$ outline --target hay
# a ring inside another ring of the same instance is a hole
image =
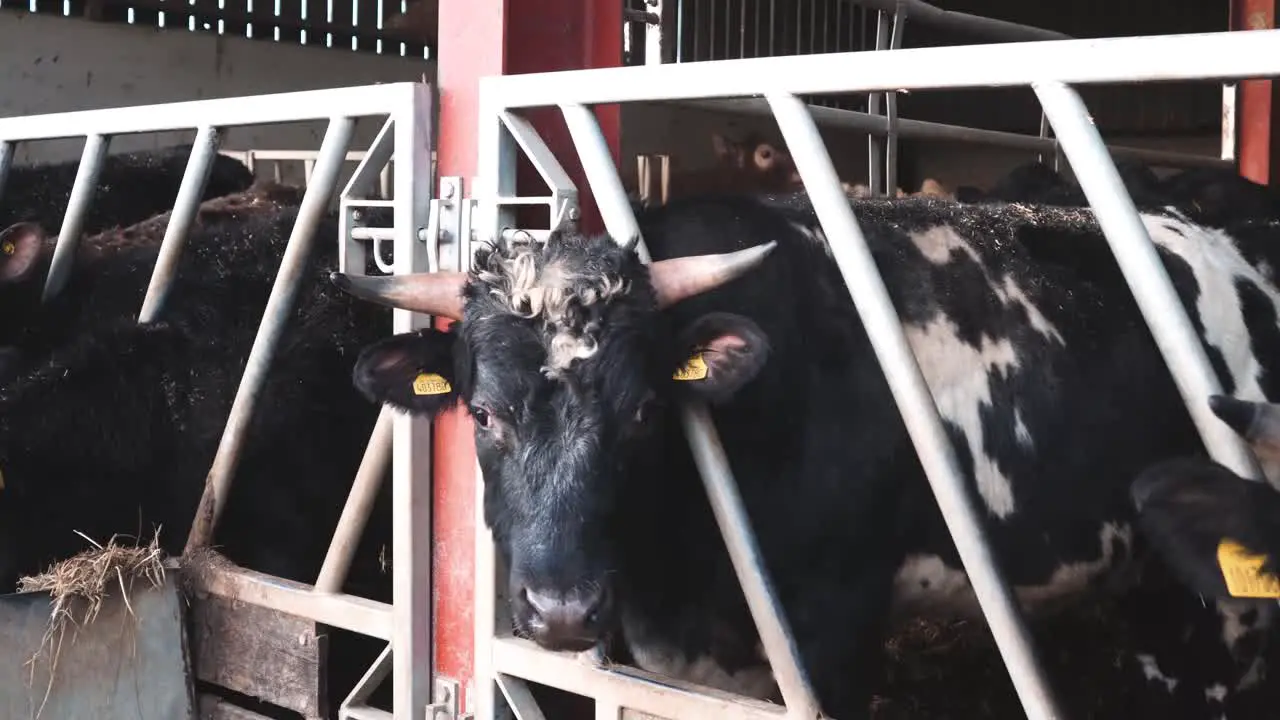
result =
[[[36,664],[42,656],[47,656],[49,667],[49,682],[35,716],[38,717],[47,702],[55,680],[58,658],[69,627],[78,628],[93,622],[97,617],[105,600],[118,588],[129,615],[134,616],[129,597],[137,583],[142,582],[144,589],[158,589],[165,581],[164,555],[159,546],[159,530],[147,546],[125,546],[117,543],[118,536],[114,536],[103,546],[79,532],[94,548],[52,565],[46,573],[20,578],[19,585],[20,592],[47,592],[53,601],[50,618],[40,646],[27,663],[30,672],[28,685],[33,685]]]

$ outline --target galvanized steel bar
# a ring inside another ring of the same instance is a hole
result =
[[[1096,216],[1206,446],[1213,459],[1241,475],[1255,480],[1263,477],[1245,442],[1213,414],[1208,405],[1209,396],[1223,393],[1201,343],[1136,210],[1089,117],[1086,106],[1074,90],[1059,82],[1038,82],[1032,86],[1052,124],[1077,179]]]
[[[485,91],[501,98],[506,109],[572,104],[603,104],[648,101],[749,97],[774,93],[805,95],[924,89],[1025,86],[1049,78],[1068,83],[1113,83],[1269,77],[1280,75],[1280,30],[1253,31],[1033,42],[897,50],[889,62],[880,53],[866,52],[728,60],[647,67],[611,68],[486,77],[480,82]],[[0,139],[6,138],[0,120]]]
[[[797,717],[817,717],[818,703],[808,682],[785,616],[774,592],[725,456],[716,432],[704,408],[691,407],[682,411],[682,421],[719,526],[767,655],[790,713]],[[639,227],[591,110],[581,106],[562,106],[562,111],[604,221],[613,239],[621,245],[633,244],[642,262],[649,264],[651,257],[640,235]]]
[[[1033,720],[1062,717],[1043,673],[1030,636],[1023,623],[1012,592],[1003,579],[984,537],[978,514],[964,486],[963,476],[929,390],[909,345],[897,313],[836,174],[823,142],[804,103],[792,94],[776,93],[767,96],[815,211],[830,242],[830,250],[842,274],[902,416],[976,594],[1028,717]]]
[[[0,199],[2,199],[17,148],[17,143],[9,141],[0,141]]]
[[[819,703],[810,684],[783,608],[776,595],[725,453],[710,415],[705,406],[694,404],[681,409],[683,427],[718,524],[724,537],[732,564],[742,586],[746,600],[790,717],[799,718],[818,718]],[[838,181],[835,190],[840,193]]]
[[[392,663],[393,705],[397,717],[421,718],[432,700],[432,537],[431,514],[432,483],[431,464],[432,441],[430,420],[425,417],[395,414],[392,429],[393,626],[394,630]],[[432,264],[417,232],[427,225],[433,184],[431,159],[433,98],[429,86],[412,85],[402,92],[394,115],[394,228],[394,263],[396,275],[427,271]],[[406,333],[430,326],[431,317],[404,310],[393,310],[393,333]]]
[[[579,152],[585,174],[602,217],[609,233],[616,242],[627,244],[640,237],[640,231],[625,190],[613,164],[607,145],[592,111],[582,105],[562,105],[561,110],[572,139]],[[647,249],[636,248],[643,263],[649,261]]]
[[[296,92],[255,95],[227,98],[34,115],[22,117],[0,118],[0,140],[41,140],[84,136],[87,127],[102,135],[113,136],[166,131],[184,131],[205,125],[224,127],[284,123],[330,119],[336,107],[353,117],[388,114],[392,111],[397,93],[418,83],[401,82]]]
[[[341,194],[343,198],[365,195],[372,191],[375,181],[379,179],[385,167],[391,160],[394,150],[394,116],[389,116],[383,124],[366,152],[362,153],[347,153],[347,160],[357,159],[358,163]],[[355,159],[352,155],[359,155]]]
[[[884,190],[885,142],[881,134],[872,132],[868,136],[868,188],[871,195],[880,195]],[[891,34],[890,17],[891,11],[876,10],[876,23],[875,50],[880,51],[888,49]],[[880,118],[882,101],[885,96],[885,92],[873,92],[868,94],[867,113],[869,117]],[[888,127],[886,117],[885,122],[886,132]]]
[[[80,242],[84,219],[89,209],[108,150],[110,137],[102,134],[89,134],[86,138],[81,158],[73,184],[46,280],[41,301],[46,301],[59,293],[69,278],[76,250]]]
[[[940,140],[979,144],[1049,153],[1056,150],[1056,141],[1051,137],[990,130],[900,118],[897,122],[898,136],[904,138]],[[1142,161],[1153,165],[1173,167],[1229,167],[1230,163],[1217,157],[1126,146],[1107,146],[1115,157]],[[810,106],[810,111],[815,121],[821,126],[858,130],[883,136],[890,132],[887,117],[836,108]],[[667,104],[717,111],[726,111],[755,116],[772,118],[772,111],[765,100],[757,99],[722,99],[718,100],[690,100],[672,101]]]
[[[183,177],[179,187],[138,318],[139,323],[153,323],[163,307],[174,278],[189,229],[197,214],[217,153],[219,138],[217,128],[206,125],[198,129]]]
[[[358,546],[390,460],[391,446],[392,411],[384,406],[380,411],[347,500],[340,517],[315,585],[317,591],[329,593],[339,592],[346,578],[353,557]]]
[[[200,504],[187,540],[186,553],[207,545],[212,538],[214,529],[224,507],[253,412],[286,320],[291,315],[299,281],[305,272],[317,228],[335,188],[343,157],[354,129],[354,120],[350,117],[336,117],[330,120],[321,148],[315,176],[306,189],[277,275],[270,294],[216,454],[206,480]]]
[[[503,673],[498,673],[495,679],[498,687],[512,710],[516,720],[547,720],[542,712],[525,681],[517,677]],[[601,705],[601,702],[597,701],[597,706]]]
[[[885,193],[890,197],[894,197],[898,188],[898,148],[899,133],[898,98],[895,90],[884,93],[886,108],[885,116],[887,132],[885,139]],[[902,46],[907,14],[900,8],[894,15],[889,46],[891,50],[899,50]]]

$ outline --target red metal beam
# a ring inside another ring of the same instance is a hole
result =
[[[618,0],[543,0],[539,2],[496,0],[440,2],[437,82],[440,96],[438,171],[441,176],[460,176],[468,181],[477,174],[478,78],[490,75],[618,66],[622,59],[622,3]],[[474,664],[473,629],[475,482],[472,424],[463,410],[443,414],[435,424],[433,474],[433,560],[435,591],[435,672],[460,681],[463,688],[471,684]],[[599,229],[600,223],[566,128],[555,112],[529,116],[582,192],[582,223],[589,229]],[[620,119],[617,107],[599,107],[595,111],[617,162],[620,151]],[[537,178],[524,163],[518,182],[532,194],[543,194]]]
[[[1240,83],[1237,98],[1238,131],[1237,136],[1237,153],[1240,175],[1263,185],[1270,182],[1273,90],[1271,80],[1251,80]],[[1275,28],[1275,0],[1232,0],[1230,26],[1232,30],[1254,30]]]

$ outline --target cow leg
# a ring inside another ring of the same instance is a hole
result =
[[[1163,568],[1150,567],[1139,587],[1124,600],[1133,632],[1129,662],[1140,686],[1131,699],[1134,705],[1129,714],[1134,717],[1184,718],[1188,720],[1244,720],[1274,716],[1259,699],[1265,667],[1264,651],[1267,632],[1274,619],[1274,603],[1248,600],[1212,601],[1193,596],[1168,577]]]

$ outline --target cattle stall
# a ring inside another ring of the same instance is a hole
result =
[[[513,212],[518,205],[548,203],[553,218],[573,214],[564,201],[579,194],[558,160],[577,156],[606,228],[619,243],[640,235],[616,167],[614,103],[762,96],[780,126],[828,237],[844,237],[834,252],[914,440],[1028,717],[1063,717],[1045,681],[1011,595],[987,554],[972,506],[962,491],[954,455],[848,204],[811,113],[800,98],[806,94],[994,86],[1032,88],[1102,227],[1212,457],[1246,477],[1259,478],[1256,462],[1241,440],[1212,419],[1205,399],[1221,391],[1115,169],[1074,85],[1146,81],[1235,80],[1276,76],[1280,63],[1261,59],[1280,44],[1277,30],[1252,32],[1092,40],[1072,40],[891,51],[894,62],[877,62],[876,53],[716,61],[673,67],[664,65],[485,78],[481,88],[476,237],[487,238],[507,232],[547,233],[548,228],[520,224]],[[701,408],[688,409],[685,428],[787,709],[703,693],[674,681],[607,665],[592,667],[575,658],[549,654],[495,629],[495,559],[491,537],[482,522],[474,521],[477,549],[475,603],[477,683],[472,707],[479,717],[491,717],[500,697],[517,707],[517,717],[540,717],[524,679],[594,697],[597,717],[617,717],[629,711],[668,717],[816,717],[817,707],[753,545],[750,530],[713,428]],[[520,111],[558,107],[573,145],[555,156]],[[511,197],[517,156],[522,150],[551,187],[549,195]],[[458,484],[437,476],[464,494],[471,480]],[[591,106],[610,108],[596,120]]]
[[[481,33],[491,43],[503,22],[560,23],[563,18],[525,17],[534,10],[509,7],[442,43],[456,51],[441,67],[441,85],[457,101],[441,108],[441,169],[433,171],[430,91],[426,86],[405,83],[0,120],[0,159],[12,163],[18,142],[86,137],[86,151],[64,227],[75,227],[107,138],[139,132],[197,132],[199,140],[184,187],[195,188],[219,128],[294,121],[329,122],[319,154],[243,150],[246,162],[300,159],[307,163],[307,206],[312,213],[337,188],[344,159],[357,165],[339,199],[345,226],[340,269],[359,275],[366,259],[361,241],[391,244],[398,250],[392,263],[376,255],[377,269],[394,274],[467,267],[469,245],[518,228],[543,237],[561,217],[603,222],[619,239],[635,233],[617,174],[620,119],[611,104],[674,100],[692,102],[766,95],[748,111],[776,116],[829,233],[854,241],[840,253],[852,269],[850,288],[869,287],[864,316],[891,317],[892,307],[874,293],[874,271],[859,256],[856,223],[822,187],[837,185],[813,123],[847,123],[847,109],[831,115],[794,99],[822,94],[983,85],[1033,86],[1045,106],[1045,134],[1014,141],[1036,151],[1062,151],[1091,197],[1126,197],[1070,89],[1057,85],[1144,79],[1246,78],[1280,74],[1265,52],[1276,48],[1273,31],[1242,41],[1220,37],[1162,38],[905,52],[899,67],[887,68],[850,52],[819,59],[719,60],[678,68],[645,67],[570,76],[476,81],[508,72],[614,65],[615,44],[596,44],[585,59],[571,41],[561,48],[511,48],[505,56],[468,33]],[[357,511],[344,515],[321,576],[311,588],[229,568],[201,577],[205,592],[389,640],[389,646],[344,707],[345,718],[383,717],[362,706],[368,687],[391,675],[397,716],[493,716],[496,686],[524,717],[535,717],[522,677],[598,698],[600,718],[635,708],[669,717],[781,717],[778,707],[738,703],[623,669],[598,669],[494,633],[495,599],[491,543],[478,515],[468,421],[462,413],[441,418],[430,441],[428,422],[382,412],[351,497],[355,508],[389,455],[395,478],[395,603],[388,605],[332,593],[362,522]],[[695,407],[688,423],[717,506],[771,658],[782,680],[790,715],[813,717],[815,708],[805,688],[758,564],[722,458],[717,461],[713,429]],[[1048,717],[1053,704],[1034,677],[1024,636],[997,573],[984,572],[979,538],[962,545],[987,602],[997,606],[992,622],[1031,717]],[[290,272],[283,267],[211,475],[211,498],[229,484],[243,418],[248,416],[289,296]],[[1153,267],[1121,206],[1095,203],[1128,275]],[[964,502],[946,490],[956,475],[946,440],[934,428],[917,441],[935,457],[940,501],[964,510]],[[515,146],[529,155],[550,193],[546,196],[516,195]],[[903,414],[937,421],[922,387],[900,369]],[[367,152],[347,154],[352,124],[347,111],[384,120]],[[188,188],[179,196],[189,209],[176,213],[161,257],[176,256],[198,192]],[[1207,443],[1227,465],[1251,476],[1249,455],[1222,433]],[[523,119],[525,111],[561,105],[568,133]],[[890,163],[894,124],[885,99],[886,120],[848,126],[884,135],[884,163]],[[1190,394],[1203,399],[1214,382],[1190,352]],[[393,207],[394,227],[364,227],[356,215],[372,207]],[[547,227],[517,219],[509,210],[521,206],[546,207]],[[994,69],[940,81],[936,67],[968,64]],[[908,350],[890,334],[885,341],[899,368],[915,366]],[[424,315],[395,311],[398,333],[430,323]],[[1198,163],[1203,160],[1135,150],[1147,160]],[[1182,54],[1216,58],[1193,69],[1177,70]],[[1036,72],[998,61],[1029,58],[1045,61]],[[1166,296],[1158,317],[1178,317],[1179,309]],[[579,40],[595,32],[585,21],[569,28]],[[470,10],[445,7],[441,17],[456,22]],[[208,526],[196,525],[191,547],[207,540]],[[162,298],[165,273],[158,265],[153,283]],[[597,8],[592,18],[604,25],[618,19]],[[883,165],[884,189],[893,187],[890,165]],[[442,176],[438,200],[431,201],[436,171]],[[583,11],[591,3],[566,4],[566,12]],[[1152,327],[1177,341],[1180,330]],[[294,239],[305,244],[304,218]],[[582,168],[573,167],[573,149],[582,155]],[[148,299],[142,315],[154,314],[155,301]],[[59,245],[74,245],[74,233],[66,233]],[[595,119],[584,107],[600,103]],[[426,482],[433,464],[437,483]]]
[[[271,411],[254,407],[286,321],[294,312],[296,288],[319,222],[336,195],[344,222],[342,238],[322,238],[319,242],[338,242],[340,267],[366,264],[368,243],[395,245],[393,265],[402,273],[436,266],[434,242],[425,242],[429,199],[431,95],[427,86],[410,82],[381,85],[10,118],[0,121],[0,163],[7,171],[23,142],[82,137],[85,147],[58,238],[58,249],[45,282],[46,292],[67,280],[83,215],[94,200],[94,189],[112,138],[149,133],[195,133],[196,139],[138,318],[145,322],[162,312],[223,128],[318,121],[328,125],[320,149],[308,163],[309,177],[287,251],[271,290],[209,477],[199,521],[192,525],[188,544],[193,551],[207,545],[236,471],[251,415]],[[249,571],[212,569],[200,576],[198,592],[218,606],[217,598],[242,608],[244,616],[220,606],[209,612],[231,612],[252,632],[263,634],[262,644],[297,642],[299,628],[323,624],[387,641],[400,636],[393,670],[388,650],[373,671],[378,678],[390,673],[400,694],[395,704],[428,706],[430,629],[429,534],[419,532],[429,526],[429,455],[422,444],[400,440],[392,451],[393,436],[422,438],[428,432],[419,420],[393,419],[387,411],[371,429],[370,445],[351,492],[354,505],[370,502],[388,465],[399,476],[394,515],[401,538],[395,541],[397,584],[395,606],[341,592],[368,514],[342,518],[314,585],[295,583]],[[382,122],[373,143],[349,156],[357,117]],[[235,691],[258,697],[272,690],[270,676],[232,676]],[[315,643],[275,670],[283,676],[316,668]],[[390,197],[380,196],[378,179],[394,153],[397,159],[390,173]],[[373,213],[380,209],[390,212],[395,227],[379,227]],[[356,713],[365,695],[356,693],[342,712]],[[318,709],[314,695],[296,710],[309,716]],[[198,667],[197,678],[219,677],[218,668]],[[409,328],[422,321],[401,313],[398,327]],[[338,193],[344,164],[356,164]],[[266,158],[291,159],[291,155],[265,152]],[[380,256],[374,266],[387,266]],[[297,695],[287,687],[282,695]]]

